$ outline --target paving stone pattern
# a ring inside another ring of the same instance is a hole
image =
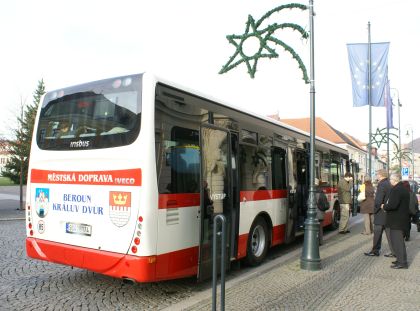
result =
[[[361,224],[351,234],[343,235],[337,235],[320,248],[320,253],[322,260],[322,270],[313,272],[300,269],[300,258],[297,256],[261,275],[244,281],[226,290],[226,310],[324,310],[344,311],[349,310],[384,310],[397,311],[420,310],[420,233],[414,232],[414,225],[411,232],[412,240],[406,243],[410,265],[408,270],[395,270],[390,268],[391,263],[394,259],[383,257],[367,257],[362,252],[370,250],[372,243],[372,236],[360,235]],[[187,309],[191,310],[211,310],[211,299],[209,298]],[[382,254],[388,253],[388,247],[385,241]]]
[[[0,221],[0,310],[103,310],[159,310],[178,302],[192,295],[197,291],[202,290],[204,285],[197,285],[195,279],[188,279],[148,284],[139,284],[131,285],[125,284],[120,280],[79,269],[32,259],[26,257],[25,246],[25,221],[10,221]]]
[[[233,286],[227,288],[226,295],[226,310],[393,310],[420,310],[420,234],[412,230],[412,241],[407,243],[408,257],[410,264],[409,270],[394,270],[389,268],[392,259],[381,257],[367,257],[362,254],[371,248],[372,236],[359,235],[363,224],[359,224],[349,235],[336,235],[328,239],[320,250],[323,270],[315,272],[304,271],[300,269],[299,251],[270,268],[242,280],[241,276],[252,270],[248,268],[230,272],[228,280],[240,279]],[[126,285],[120,280],[79,269],[27,258],[25,251],[25,223],[21,220],[0,221],[0,310],[158,310],[165,309],[211,310],[211,295],[205,294],[211,291],[211,282],[197,284],[194,278],[149,284]],[[181,307],[185,301],[196,301],[195,306]],[[385,241],[383,253],[389,252]],[[296,244],[293,249],[300,248]]]

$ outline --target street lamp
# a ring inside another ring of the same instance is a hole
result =
[[[411,129],[411,152],[412,170],[412,179],[414,180],[415,169],[414,156],[414,146],[413,133],[413,129],[411,125],[407,130],[406,133],[406,137],[409,138],[410,136],[410,132],[409,132]]]
[[[315,179],[315,104],[315,91],[314,42],[314,21],[313,0],[309,0],[309,22],[310,44],[310,174],[309,203],[306,221],[305,222],[304,244],[302,251],[300,265],[301,269],[312,271],[316,271],[321,269],[321,261],[319,251],[318,233],[320,224],[317,218],[317,212],[315,191],[315,187],[314,183]]]

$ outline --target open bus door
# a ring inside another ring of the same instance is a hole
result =
[[[209,126],[203,126],[201,129],[201,165],[202,169],[201,182],[201,203],[200,216],[201,218],[199,254],[198,279],[200,281],[210,278],[212,275],[213,257],[212,253],[213,247],[213,220],[215,215],[222,214],[226,217],[226,234],[227,248],[226,252],[227,268],[230,260],[231,250],[235,248],[232,236],[235,230],[232,230],[233,198],[233,190],[238,188],[233,188],[236,178],[231,182],[232,180],[231,135],[226,129]],[[217,253],[220,259],[220,237],[218,237]],[[238,210],[235,210],[234,222],[237,218]],[[220,262],[218,261],[218,267]]]

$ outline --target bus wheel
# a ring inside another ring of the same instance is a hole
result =
[[[338,229],[339,225],[340,217],[340,209],[339,205],[335,205],[332,212],[332,221],[331,226],[330,226],[332,230],[334,230]]]
[[[257,217],[252,224],[250,232],[248,237],[247,250],[246,262],[252,266],[256,266],[260,264],[264,259],[266,255],[268,248],[269,240],[268,231],[268,227],[266,221],[261,217]]]

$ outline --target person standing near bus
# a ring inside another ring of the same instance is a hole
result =
[[[390,229],[385,227],[386,219],[386,215],[385,211],[381,208],[387,200],[392,187],[388,178],[387,177],[387,171],[383,169],[377,171],[376,176],[377,174],[378,183],[375,196],[374,217],[373,247],[372,247],[371,251],[364,253],[367,256],[378,256],[381,248],[382,236],[383,230],[385,232],[390,250],[390,253],[386,254],[385,253],[385,257],[395,257],[393,249],[391,243],[390,233]]]
[[[338,200],[340,204],[340,212],[339,233],[342,234],[351,233],[348,229],[348,225],[350,212],[350,206],[352,202],[351,194],[352,186],[352,176],[350,172],[346,172],[343,179],[340,180],[338,184]]]
[[[373,230],[373,223],[374,201],[374,197],[375,193],[374,188],[372,184],[370,176],[366,176],[364,181],[363,188],[364,189],[360,190],[365,192],[365,200],[360,203],[360,213],[364,215],[364,231],[361,233],[367,235],[372,234]]]
[[[319,185],[319,179],[315,177],[314,182],[314,189],[317,208],[317,218],[319,222],[319,230],[318,237],[319,245],[323,245],[323,222],[325,215],[325,211],[329,209],[329,203],[327,198],[325,194]],[[308,206],[309,204],[309,198],[308,200]]]
[[[389,195],[389,198],[383,207],[387,214],[385,226],[390,229],[390,236],[395,256],[397,260],[393,262],[392,269],[408,269],[406,248],[404,240],[404,231],[407,230],[407,225],[409,221],[409,212],[410,192],[401,181],[401,176],[398,174],[391,174],[390,181],[392,188]]]

